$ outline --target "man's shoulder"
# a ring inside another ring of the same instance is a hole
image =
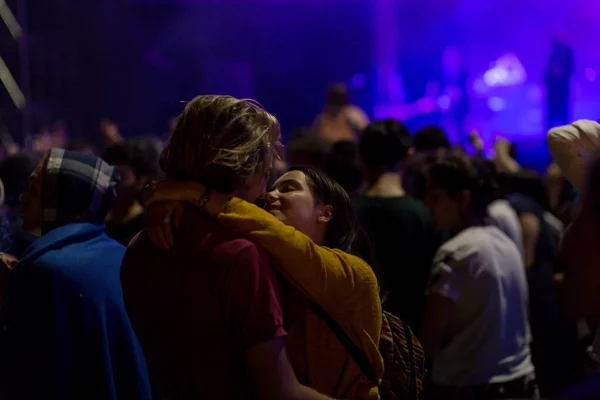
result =
[[[187,221],[185,213],[182,224],[175,234],[176,245],[169,251],[160,253],[166,255],[172,252],[190,252],[198,254],[209,255],[214,260],[231,261],[235,259],[251,258],[260,259],[269,259],[269,255],[263,247],[252,241],[234,232],[223,227],[212,219],[197,215],[189,215]],[[151,241],[147,231],[143,230],[136,235],[130,242],[127,251],[127,255],[133,255],[137,258],[155,254],[155,251],[148,251],[149,249],[159,251]]]
[[[450,260],[460,263],[473,257],[479,250],[480,235],[485,232],[476,227],[472,227],[464,230],[454,236],[440,246],[435,258],[435,262],[446,262]]]
[[[234,235],[223,239],[212,250],[216,259],[219,259],[227,262],[236,260],[240,263],[249,263],[270,262],[270,257],[267,251],[260,245],[246,238]]]
[[[28,276],[38,275],[49,281],[55,279],[68,279],[64,282],[81,283],[97,276],[98,271],[103,271],[109,274],[119,269],[126,247],[111,239],[107,238],[98,242],[87,241],[71,243],[59,249],[52,250],[40,255],[34,259],[23,258],[23,265],[17,265],[14,269],[21,269],[22,273]]]

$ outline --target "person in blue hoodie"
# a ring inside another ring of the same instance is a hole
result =
[[[9,274],[0,323],[1,398],[14,399],[106,400],[119,399],[135,400],[152,398],[151,390],[144,356],[125,310],[120,281],[120,264],[126,248],[104,234],[104,218],[114,203],[119,180],[118,171],[95,156],[53,148],[38,165],[29,180],[29,185],[20,198],[22,210],[22,230],[39,237],[27,249]]]

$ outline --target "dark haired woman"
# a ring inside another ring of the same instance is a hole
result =
[[[286,313],[286,323],[291,322],[287,330],[286,345],[296,373],[301,382],[320,392],[336,398],[378,399],[377,383],[370,381],[314,307],[321,309],[340,325],[345,334],[363,352],[379,380],[383,373],[383,361],[378,350],[382,319],[382,314],[376,277],[368,264],[356,255],[363,253],[365,248],[362,232],[348,196],[342,187],[323,173],[311,167],[293,167],[275,182],[273,189],[267,196],[264,210],[242,200],[218,193],[211,193],[205,207],[207,212],[217,218],[220,224],[231,230],[244,235],[263,246],[272,256],[275,267],[291,285],[290,290],[283,290]],[[160,182],[147,204],[162,201],[149,208],[149,220],[159,221],[159,226],[149,226],[149,234],[160,247],[167,247],[171,244],[161,238],[170,235],[170,211],[175,210],[174,219],[177,226],[177,203],[162,200],[194,201],[205,196],[204,187],[198,184],[166,182],[161,194]]]
[[[479,176],[468,158],[456,155],[446,155],[439,158],[429,169],[426,193],[426,203],[439,227],[453,231],[455,236],[439,248],[435,257],[431,281],[428,289],[427,302],[421,333],[421,338],[425,351],[433,360],[432,375],[434,398],[478,399],[531,398],[538,395],[530,352],[530,330],[528,320],[528,301],[527,282],[522,258],[514,242],[496,227],[487,223],[487,211],[493,188],[484,178]]]

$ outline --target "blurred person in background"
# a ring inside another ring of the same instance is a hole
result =
[[[431,125],[420,129],[414,136],[412,144],[413,154],[407,161],[403,184],[408,193],[412,196],[420,200],[424,200],[426,180],[426,170],[430,162],[436,159],[437,153],[450,151],[450,143],[446,134],[442,129],[436,126]]]
[[[121,180],[117,190],[118,195],[115,204],[108,214],[106,220],[106,233],[111,237],[126,246],[134,236],[144,228],[146,223],[144,209],[140,201],[141,191],[148,182],[156,177],[155,154],[141,147],[139,142],[128,140],[111,146],[104,150],[102,157],[107,163],[118,168]]]
[[[70,136],[68,130],[67,123],[64,121],[56,121],[52,126],[50,131],[51,143],[51,148],[60,148],[65,149],[69,147],[70,140]]]
[[[555,162],[581,196],[580,211],[566,231],[560,249],[561,260],[568,265],[565,277],[565,302],[569,315],[573,321],[584,321],[595,332],[600,321],[600,277],[597,273],[600,256],[597,238],[600,233],[600,214],[597,209],[597,187],[599,166],[597,152],[600,147],[600,124],[590,120],[580,120],[568,125],[552,128],[548,134],[548,146]]]
[[[488,209],[488,214],[495,225],[514,241],[521,252],[527,272],[530,313],[529,317],[532,334],[531,352],[536,371],[537,380],[542,396],[553,396],[559,393],[573,378],[571,361],[569,353],[573,337],[564,317],[562,308],[558,298],[556,279],[560,271],[557,255],[558,243],[562,234],[562,223],[550,213],[549,203],[542,179],[537,172],[522,168],[515,159],[515,149],[511,142],[498,136],[494,144],[495,154],[492,162],[477,156],[473,164],[481,173],[486,174],[498,184],[495,195]]]
[[[377,260],[388,296],[383,307],[404,320],[415,330],[419,329],[425,299],[424,295],[434,253],[441,242],[431,215],[422,202],[409,195],[403,187],[403,175],[412,151],[412,139],[406,127],[401,123],[391,119],[373,122],[363,131],[359,144],[360,154],[367,186],[363,193],[352,201],[359,218],[374,244]]]
[[[99,131],[103,140],[103,149],[119,143],[124,140],[120,133],[119,129],[116,123],[108,119],[105,119],[100,122]]]
[[[123,301],[119,272],[125,248],[104,234],[104,218],[114,202],[119,178],[115,169],[96,157],[54,148],[38,165],[29,179],[29,185],[20,197],[23,216],[22,230],[38,237],[26,250],[8,278],[1,322],[0,347],[2,353],[0,387],[6,399],[91,399],[104,400],[128,399],[151,400],[152,395],[143,353],[129,322]]]
[[[468,91],[468,74],[464,68],[460,51],[456,46],[449,46],[443,49],[441,65],[430,80],[425,90],[425,99],[430,99],[435,105],[436,114],[435,118],[447,133],[452,144],[461,145],[466,144],[467,140],[465,128],[466,119],[470,110],[470,99]]]
[[[560,238],[551,225],[547,221],[545,208],[531,193],[545,193],[541,180],[536,173],[530,180],[522,172],[504,178],[504,189],[508,194],[509,202],[518,215],[523,235],[523,250],[529,293],[529,317],[532,335],[531,349],[533,362],[536,368],[536,374],[542,397],[554,397],[571,382],[573,369],[570,363],[569,351],[573,339],[565,318],[562,306],[559,300],[555,276],[558,271],[558,247]],[[518,182],[514,186],[510,183]]]
[[[574,72],[574,60],[573,49],[564,41],[553,35],[550,55],[544,77],[544,84],[546,91],[546,108],[547,128],[548,130],[556,126],[565,125],[569,123],[570,117],[571,88],[571,78]]]
[[[528,317],[528,289],[522,258],[514,242],[496,227],[487,223],[487,210],[494,190],[486,176],[481,176],[466,157],[452,154],[442,156],[429,168],[426,203],[439,227],[453,231],[456,235],[440,247],[435,256],[421,331],[421,341],[426,352],[433,361],[431,395],[431,399],[488,399],[539,398],[529,344],[531,338]]]
[[[572,321],[577,323],[579,336],[585,349],[585,367],[591,378],[572,388],[567,395],[571,398],[595,398],[600,392],[600,382],[598,375],[600,368],[600,276],[598,266],[600,262],[600,247],[597,240],[600,235],[600,217],[598,185],[600,181],[600,124],[590,120],[578,120],[571,124],[551,129],[548,134],[548,146],[555,162],[581,196],[580,210],[575,216],[571,224],[566,230],[560,248],[560,259],[566,266],[564,285],[564,300],[567,312]]]
[[[348,87],[342,83],[334,83],[329,85],[326,96],[324,108],[314,121],[313,128],[320,138],[328,142],[332,143],[343,140],[347,140],[356,141],[361,131],[368,125],[369,119],[365,112],[358,106],[351,104]]]
[[[324,170],[326,174],[333,179],[344,188],[350,197],[353,198],[361,188],[363,179],[359,161],[358,146],[354,141],[340,141],[331,145],[330,150],[326,158]]]
[[[95,151],[94,146],[93,146],[85,140],[78,139],[73,141],[71,145],[68,149],[74,151],[90,155],[95,155]]]
[[[524,251],[523,232],[519,217],[507,198],[507,193],[504,192],[498,183],[499,179],[496,162],[486,159],[484,155],[484,143],[478,131],[472,131],[469,137],[475,151],[475,155],[472,159],[473,166],[480,174],[490,181],[493,191],[492,197],[487,212],[492,223],[513,240],[519,249],[521,256],[525,257]]]
[[[577,191],[564,175],[558,164],[552,162],[547,169],[544,178],[544,182],[551,212],[559,219],[562,224],[563,228],[569,225],[574,217],[578,212],[580,207],[579,196]]]
[[[269,255],[261,246],[239,234],[220,225],[217,220],[203,209],[202,195],[190,190],[186,193],[197,201],[186,202],[181,209],[179,229],[168,251],[164,251],[151,241],[148,231],[144,230],[131,241],[123,261],[121,276],[125,301],[131,320],[145,352],[152,383],[159,396],[173,400],[208,398],[231,399],[322,399],[327,398],[299,384],[284,346],[286,333],[279,290]],[[187,104],[161,157],[161,167],[168,177],[185,185],[205,185],[216,193],[227,193],[254,203],[264,192],[268,172],[279,151],[280,131],[278,120],[255,103],[228,96],[198,96]],[[170,218],[160,220],[160,226],[166,225],[170,230]],[[177,191],[178,199],[185,199],[186,191]]]
[[[164,143],[159,139],[155,137],[151,136],[143,136],[139,137],[128,139],[128,142],[140,149],[146,160],[152,170],[154,175],[160,174],[160,155],[164,149]],[[155,175],[154,178],[158,178]]]
[[[21,209],[19,200],[19,196],[27,187],[29,177],[33,172],[40,158],[34,154],[28,154],[23,153],[11,156],[0,161],[0,179],[3,185],[4,197],[4,202],[2,205],[0,251],[14,256],[18,259],[29,245],[35,240],[35,237],[21,230]]]
[[[415,152],[422,153],[433,152],[442,149],[450,149],[450,142],[445,131],[436,126],[428,126],[421,129],[415,134],[413,144]]]
[[[286,159],[289,165],[306,165],[314,167],[321,170],[325,168],[326,159],[330,148],[330,144],[321,138],[310,129],[301,129],[292,134],[286,146]]]

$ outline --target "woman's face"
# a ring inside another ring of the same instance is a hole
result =
[[[462,196],[457,199],[450,196],[447,191],[439,186],[433,181],[429,180],[426,191],[425,204],[431,213],[437,226],[443,229],[456,230],[460,228],[464,209],[464,201],[460,201]]]
[[[291,171],[283,175],[277,180],[273,186],[273,190],[267,194],[265,210],[287,225],[292,226],[313,239],[317,244],[321,244],[324,237],[327,224],[331,218],[332,214],[332,210],[331,206],[323,205],[316,201],[310,189],[304,173],[300,171]]]

